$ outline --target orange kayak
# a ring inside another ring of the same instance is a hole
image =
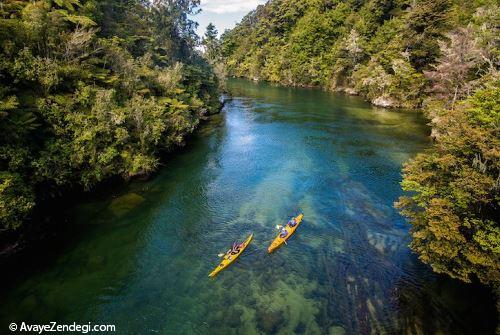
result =
[[[238,258],[243,252],[250,243],[253,237],[253,232],[242,244],[238,253],[233,255],[234,254],[227,253],[224,255],[222,260],[218,266],[209,274],[209,277],[214,277],[221,271],[226,268]]]
[[[303,214],[299,214],[298,216],[294,218],[297,223],[294,227],[290,227],[287,222],[285,229],[287,230],[288,234],[283,238],[280,236],[281,232],[278,235],[273,241],[269,247],[268,249],[268,253],[271,253],[276,249],[282,245],[285,241],[289,239],[290,237],[295,231],[300,224],[303,218]]]

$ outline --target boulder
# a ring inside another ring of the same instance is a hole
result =
[[[376,105],[374,106],[385,107],[396,107],[397,104],[395,100],[387,96],[381,96],[377,98],[372,100],[372,104]]]
[[[357,95],[359,94],[357,90],[351,87],[346,87],[345,89],[344,87],[344,92],[349,95]]]

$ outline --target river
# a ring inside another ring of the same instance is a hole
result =
[[[315,89],[296,89],[232,79],[227,85],[234,96],[220,115],[213,116],[197,133],[182,152],[173,156],[152,180],[136,182],[89,196],[76,206],[64,210],[71,225],[71,238],[62,252],[50,255],[42,265],[26,263],[18,266],[26,268],[17,281],[2,288],[0,314],[4,331],[10,322],[42,322],[115,324],[118,334],[345,334],[495,334],[495,306],[487,290],[463,284],[435,274],[409,250],[409,226],[393,207],[393,203],[402,193],[399,185],[402,163],[430,145],[428,128],[419,112],[375,108],[359,98],[323,92]],[[218,264],[217,254],[226,250],[233,240],[242,241],[252,231],[255,239],[237,262],[213,280],[206,276]],[[277,233],[275,227],[299,212],[304,212],[304,220],[287,245],[269,256],[265,250]]]

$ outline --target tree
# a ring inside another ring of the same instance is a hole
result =
[[[220,47],[219,42],[217,37],[218,33],[215,26],[210,22],[206,28],[206,32],[202,41],[202,45],[204,46],[205,50],[204,50],[206,58],[210,61],[214,62],[219,60],[219,51]]]
[[[477,44],[475,37],[471,28],[461,28],[447,34],[448,42],[440,41],[440,49],[441,55],[437,60],[437,64],[433,66],[433,70],[424,72],[426,76],[432,83],[431,89],[435,97],[445,101],[449,104],[453,105],[458,99],[462,99],[472,87],[471,79],[475,79],[471,71],[476,68],[481,60],[481,51]]]
[[[198,23],[190,19],[190,16],[197,14],[199,11],[200,0],[153,0],[150,11],[154,30],[155,46],[159,48],[163,48],[166,53],[173,56],[172,62],[184,58],[188,58],[192,56],[192,51],[198,41],[198,37],[195,31],[198,25]]]
[[[413,237],[411,248],[417,252],[422,261],[432,266],[435,271],[469,282],[476,278],[487,284],[498,284],[500,280],[500,227],[498,219],[500,192],[499,194],[500,156],[498,149],[500,145],[499,131],[500,111],[500,82],[497,77],[484,88],[479,90],[454,108],[441,111],[440,123],[434,125],[442,135],[436,139],[436,143],[428,152],[419,154],[416,158],[405,165],[402,187],[411,194],[400,198],[396,206],[409,218],[412,225],[411,233]]]
[[[215,74],[217,78],[219,86],[222,90],[225,90],[225,85],[227,74],[226,66],[223,60],[222,54],[223,52],[223,47],[220,40],[218,38],[218,32],[215,27],[211,22],[207,27],[202,43],[204,47],[204,57],[212,67]]]
[[[447,16],[450,8],[450,0],[423,0],[413,2],[406,21],[407,26],[405,32],[405,48],[410,52],[410,61],[415,68],[420,71],[426,68],[435,61],[439,54],[439,46],[438,41],[442,39],[447,29],[449,28],[450,20]]]

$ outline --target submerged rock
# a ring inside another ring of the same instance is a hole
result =
[[[258,328],[264,332],[265,334],[269,334],[277,332],[283,325],[285,321],[282,311],[274,311],[265,309],[267,310],[260,310],[257,315],[257,320]]]
[[[345,335],[345,333],[346,333],[344,328],[340,326],[333,326],[329,328],[329,335]]]
[[[232,328],[238,328],[241,324],[241,320],[242,310],[236,307],[232,307],[227,310],[227,311],[225,315],[225,318],[223,322],[226,325]]]
[[[112,201],[108,208],[110,209],[112,213],[116,216],[121,216],[140,205],[145,199],[141,196],[135,193],[128,193],[117,198]]]

